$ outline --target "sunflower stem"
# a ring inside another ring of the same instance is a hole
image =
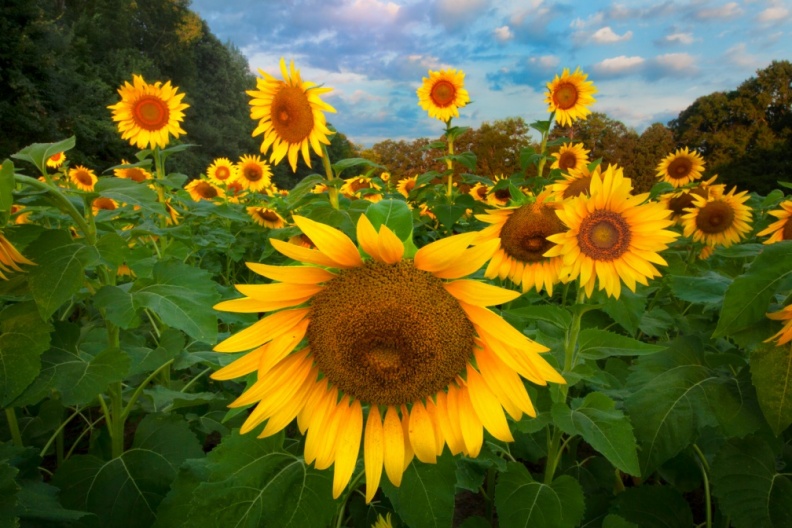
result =
[[[328,183],[328,193],[331,206],[338,211],[339,207],[338,188],[331,184],[335,177],[330,160],[329,154],[325,145],[321,144],[322,149],[321,156],[323,165]]]
[[[95,245],[96,237],[95,229],[92,230],[82,215],[60,190],[60,189],[53,185],[49,185],[34,178],[18,174],[14,174],[16,181],[48,192],[58,208],[72,218],[90,245]]]
[[[156,370],[149,375],[136,389],[130,398],[126,406],[120,414],[121,421],[125,421],[131,412],[134,405],[141,394],[148,384],[161,372],[169,367],[173,363],[175,359],[171,359],[163,364]]]
[[[363,471],[359,472],[352,480],[348,490],[340,504],[335,525],[337,528],[341,528],[343,525],[344,514],[348,500],[354,492],[359,482],[364,475]]]
[[[112,458],[118,458],[124,453],[124,440],[125,418],[123,414],[122,385],[120,381],[111,384],[109,392],[110,394],[110,407],[109,412],[112,419],[108,427],[111,438],[111,450]]]
[[[447,183],[446,196],[450,204],[451,201],[453,186],[453,161],[450,157],[454,155],[454,141],[453,137],[450,133],[452,120],[450,117],[446,124],[446,130],[445,135],[447,139],[449,157],[446,160],[447,168],[451,172],[448,176]]]
[[[24,447],[20,430],[15,411],[14,407],[6,407],[5,412],[6,416],[9,427],[14,445],[18,447]]]
[[[40,456],[44,457],[51,446],[58,436],[61,435],[64,429],[75,417],[79,415],[81,411],[77,408],[67,419],[62,422],[56,430],[51,436],[40,452]]]
[[[708,477],[709,465],[703,453],[698,446],[694,443],[692,447],[697,456],[697,461],[700,468],[704,485],[705,500],[706,528],[712,528],[712,511],[710,485]]]

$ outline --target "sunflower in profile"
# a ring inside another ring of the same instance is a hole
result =
[[[678,233],[665,229],[671,226],[670,211],[661,204],[653,202],[644,203],[648,197],[648,193],[631,196],[632,185],[630,180],[624,177],[622,169],[609,166],[602,174],[602,178],[591,178],[591,196],[581,195],[564,201],[557,214],[568,230],[547,238],[557,245],[545,253],[546,257],[563,257],[562,276],[568,275],[569,281],[578,278],[588,297],[592,295],[595,282],[599,281],[599,290],[605,290],[608,296],[620,298],[622,281],[631,291],[635,291],[636,282],[647,286],[647,279],[659,276],[659,272],[653,264],[668,265],[659,253],[678,237]]]
[[[738,242],[750,231],[752,218],[750,208],[744,204],[749,198],[747,190],[736,194],[736,187],[726,194],[721,187],[712,186],[709,190],[708,197],[694,196],[693,206],[687,209],[682,218],[683,234],[692,238],[694,242],[702,242],[711,246],[719,245],[724,247],[728,247]]]
[[[118,91],[122,101],[107,107],[113,111],[112,120],[116,121],[122,139],[129,140],[130,144],[140,149],[157,147],[164,148],[169,144],[171,134],[175,138],[186,133],[180,125],[184,117],[184,110],[190,106],[183,103],[184,93],[178,93],[178,88],[171,85],[169,80],[164,85],[159,81],[153,84],[146,83],[141,75],[133,75],[133,85],[127,81]]]
[[[335,112],[334,108],[321,100],[320,95],[330,92],[333,88],[321,87],[312,82],[303,81],[292,60],[287,70],[285,59],[281,57],[280,66],[283,80],[279,80],[261,70],[259,72],[263,78],[257,78],[256,90],[246,91],[252,98],[250,102],[251,109],[250,118],[260,121],[252,136],[263,135],[261,152],[265,153],[272,147],[270,162],[277,164],[287,155],[292,170],[296,172],[298,155],[301,151],[306,166],[311,167],[309,151],[310,147],[319,157],[324,156],[321,144],[330,145],[328,137],[334,133],[327,127],[324,112]]]
[[[257,192],[263,190],[271,184],[272,171],[269,164],[257,155],[242,155],[237,165],[237,179],[247,191]]]
[[[207,181],[199,179],[195,179],[188,183],[184,188],[189,194],[194,201],[208,200],[210,201],[216,198],[222,198],[226,195],[223,190],[213,185]]]
[[[413,190],[415,186],[417,181],[418,175],[411,177],[405,177],[398,181],[396,188],[399,193],[406,198],[409,198],[409,193]]]
[[[438,71],[429,70],[429,77],[423,77],[421,87],[417,90],[418,104],[428,113],[429,117],[434,118],[447,122],[454,117],[459,117],[459,108],[466,106],[470,101],[468,92],[464,87],[464,74],[462,70],[447,69]]]
[[[118,178],[129,179],[139,183],[148,180],[152,179],[152,174],[147,170],[141,167],[131,167],[127,168],[122,168],[114,169],[114,175]],[[120,164],[125,165],[130,164],[123,158]]]
[[[553,154],[554,160],[550,169],[559,169],[563,172],[567,172],[571,170],[581,170],[587,166],[588,160],[589,150],[585,149],[583,143],[564,143],[557,152]]]
[[[58,152],[48,157],[46,161],[46,166],[52,168],[57,168],[61,166],[65,162],[66,158],[65,152]]]
[[[792,341],[792,305],[788,305],[777,312],[766,314],[768,318],[784,322],[780,331],[766,340],[764,342],[776,341],[776,346],[781,346]]]
[[[506,186],[498,189],[494,189],[500,181],[510,179],[501,175],[499,175],[494,177],[493,183],[494,183],[493,187],[489,189],[487,196],[487,204],[494,206],[506,206],[512,198],[511,194],[510,187]]]
[[[770,225],[765,229],[758,233],[757,236],[771,236],[762,243],[767,244],[772,244],[784,240],[792,240],[792,200],[788,200],[780,203],[780,208],[769,212],[769,214],[779,219]]]
[[[103,210],[112,211],[116,210],[118,208],[118,204],[115,200],[105,197],[97,197],[91,204],[94,215],[98,214],[98,212]]]
[[[489,193],[492,188],[492,185],[481,182],[478,182],[468,189],[468,194],[475,200],[481,202],[487,203]]]
[[[346,179],[344,183],[340,188],[340,192],[349,199],[365,199],[376,203],[382,199],[381,190],[381,186],[369,178],[360,176]]]
[[[705,163],[702,157],[696,151],[691,151],[686,147],[678,149],[664,158],[658,165],[656,171],[657,178],[661,181],[669,182],[676,188],[686,185],[701,178],[704,169]]]
[[[276,229],[284,227],[286,223],[284,218],[271,208],[254,206],[246,207],[249,215],[255,222],[263,227],[267,227],[272,229]]]
[[[668,209],[672,211],[672,219],[678,224],[682,224],[682,217],[686,212],[685,210],[693,206],[695,196],[699,196],[705,199],[709,196],[709,189],[715,185],[722,192],[726,187],[721,184],[713,184],[718,175],[716,175],[706,181],[701,181],[695,187],[688,189],[681,189],[675,192],[671,192],[664,194],[660,197],[660,202],[664,204]]]
[[[237,175],[238,167],[227,158],[222,157],[214,159],[212,164],[207,169],[207,175],[210,181],[217,185],[227,184],[236,179]]]
[[[7,240],[0,230],[0,279],[4,280],[8,280],[7,274],[13,271],[21,272],[24,271],[18,264],[33,265],[37,265],[25,257]]]
[[[602,170],[601,165],[597,165],[593,170],[589,170],[588,164],[578,168],[570,169],[566,175],[562,175],[562,179],[556,181],[547,187],[554,197],[556,201],[562,201],[569,198],[590,194],[591,183],[593,178],[602,180]],[[619,169],[618,166],[612,166],[610,164],[608,168]]]
[[[166,220],[167,225],[179,225],[179,220],[180,214],[172,205],[169,201],[166,201],[164,205],[165,205],[167,215]]]
[[[548,105],[548,112],[555,112],[555,119],[561,126],[571,126],[574,121],[580,119],[585,120],[591,112],[588,107],[596,101],[592,95],[598,91],[591,81],[587,81],[588,75],[583,73],[579,67],[570,75],[568,67],[564,69],[561,76],[556,75],[552,82],[547,83],[548,90],[545,101]]]
[[[247,352],[211,376],[221,381],[255,373],[258,379],[230,407],[255,405],[240,430],[244,434],[266,421],[260,438],[275,434],[294,420],[306,438],[304,460],[322,470],[334,465],[333,496],[338,497],[350,481],[363,440],[367,503],[375,496],[383,470],[396,487],[413,458],[433,464],[447,443],[452,454],[478,455],[482,446],[484,428],[501,441],[513,441],[504,411],[514,418],[536,414],[520,376],[540,385],[565,381],[540,355],[548,349],[529,339],[488,308],[518,297],[518,293],[464,277],[478,270],[491,256],[498,244],[496,240],[469,248],[475,232],[443,238],[418,250],[413,259],[404,259],[405,244],[384,224],[378,232],[364,214],[357,223],[358,248],[342,231],[297,215],[293,220],[317,247],[313,250],[271,238],[274,249],[305,265],[282,266],[248,263],[249,268],[275,283],[235,286],[245,297],[219,303],[215,309],[243,313],[273,312],[214,347],[217,352]]]
[[[549,257],[543,255],[555,245],[547,237],[560,233],[566,229],[556,214],[557,204],[545,201],[547,193],[540,195],[535,202],[520,206],[486,211],[486,214],[476,215],[476,218],[491,225],[480,232],[476,242],[480,243],[499,238],[500,243],[485,271],[485,278],[509,279],[514,283],[522,286],[523,293],[535,287],[539,293],[544,288],[550,296],[553,292],[553,286],[559,282],[563,259],[561,256]]]
[[[69,170],[68,174],[70,179],[78,189],[88,192],[93,191],[95,185],[98,180],[94,172],[83,166],[79,165]]]

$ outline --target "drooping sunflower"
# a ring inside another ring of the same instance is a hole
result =
[[[78,164],[77,166],[69,170],[69,177],[78,189],[88,192],[93,191],[95,185],[98,180],[95,174],[92,170]]]
[[[104,210],[112,211],[118,209],[118,204],[115,200],[105,197],[98,197],[92,201],[92,209],[95,216],[99,211]]]
[[[633,292],[637,283],[648,285],[647,279],[659,276],[659,272],[653,264],[668,265],[659,253],[678,237],[678,233],[665,229],[673,224],[669,217],[671,212],[661,204],[654,202],[643,203],[648,199],[648,193],[631,196],[632,185],[630,180],[624,177],[622,169],[610,165],[602,174],[602,178],[592,178],[590,196],[582,195],[564,201],[557,214],[568,230],[547,238],[557,245],[545,253],[546,257],[563,257],[562,277],[568,275],[569,281],[578,278],[588,297],[592,295],[595,282],[599,282],[599,290],[605,290],[608,296],[619,298],[622,282]]]
[[[18,264],[33,265],[37,265],[25,257],[7,240],[0,230],[0,279],[4,280],[8,280],[7,274],[13,271],[21,272],[24,271]]]
[[[271,146],[270,163],[278,164],[286,155],[293,171],[297,170],[298,153],[302,153],[303,159],[308,167],[311,167],[309,147],[319,156],[324,156],[321,144],[330,145],[329,136],[334,133],[327,127],[324,111],[334,113],[335,109],[320,99],[320,95],[330,92],[332,88],[318,86],[314,83],[302,80],[292,60],[287,71],[285,59],[281,57],[280,66],[283,80],[279,80],[261,70],[259,72],[263,78],[257,78],[257,89],[245,92],[252,97],[250,119],[260,121],[252,136],[263,134],[261,152],[265,154]]]
[[[114,169],[114,175],[119,178],[130,179],[138,183],[152,179],[152,174],[147,170],[141,167],[131,167],[129,168],[124,168]],[[123,158],[120,164],[125,165],[130,164]]]
[[[509,186],[503,187],[498,189],[494,189],[500,181],[510,179],[501,175],[499,175],[494,177],[493,184],[494,182],[493,188],[489,189],[487,197],[487,204],[494,206],[506,206],[512,198]]]
[[[588,163],[588,155],[590,151],[584,148],[583,143],[564,143],[559,149],[559,151],[553,154],[554,160],[550,169],[559,169],[563,172],[567,172],[571,170],[580,170],[586,167]]]
[[[419,105],[428,112],[429,117],[438,119],[447,123],[452,117],[459,117],[458,109],[470,102],[469,94],[464,87],[464,74],[463,70],[445,69],[438,71],[429,70],[429,77],[422,78],[422,85],[417,91]]]
[[[349,199],[366,199],[372,202],[377,202],[381,200],[382,196],[379,191],[381,191],[381,186],[369,178],[360,176],[346,179],[344,183],[340,188],[340,192]]]
[[[762,243],[767,244],[772,244],[784,240],[792,240],[792,200],[788,200],[780,203],[780,208],[769,212],[769,214],[779,219],[770,225],[765,229],[758,233],[757,236],[771,236]]]
[[[259,225],[273,229],[277,229],[285,226],[286,223],[284,218],[276,211],[267,207],[251,206],[246,208],[249,215]]]
[[[545,201],[547,194],[541,194],[536,202],[520,206],[486,211],[486,214],[476,215],[479,220],[492,225],[479,232],[478,243],[499,239],[500,243],[485,271],[485,278],[509,279],[514,283],[522,286],[523,293],[535,287],[539,293],[544,288],[550,296],[553,292],[553,286],[560,281],[560,271],[563,260],[562,256],[547,257],[543,255],[555,245],[546,238],[562,232],[565,228],[555,211],[559,204]]]
[[[408,198],[410,193],[414,188],[417,181],[418,175],[414,175],[416,176],[402,178],[402,179],[398,181],[396,188],[399,193],[406,198]]]
[[[768,318],[784,322],[780,331],[769,338],[764,342],[776,341],[777,346],[781,346],[792,341],[792,305],[787,305],[784,308],[777,312],[766,314]]]
[[[588,107],[596,101],[592,95],[598,91],[592,81],[587,81],[588,75],[583,73],[578,66],[574,72],[570,74],[568,68],[564,68],[561,76],[556,75],[552,82],[547,83],[548,90],[545,101],[548,105],[548,112],[555,112],[555,119],[561,126],[571,126],[574,121],[580,119],[585,120],[591,112]]]
[[[274,249],[306,266],[277,266],[249,263],[247,267],[276,283],[236,286],[245,298],[222,302],[214,308],[225,311],[270,314],[215,346],[217,352],[248,352],[212,375],[224,381],[257,372],[257,381],[229,406],[238,407],[256,404],[240,430],[244,433],[267,421],[260,438],[275,434],[296,418],[298,427],[306,435],[305,460],[322,470],[334,464],[333,495],[338,497],[351,479],[363,438],[367,502],[372,499],[379,485],[383,466],[391,482],[398,486],[413,456],[431,464],[447,443],[451,452],[477,456],[482,446],[484,428],[501,441],[513,440],[503,410],[515,419],[535,413],[520,376],[540,385],[565,381],[540,355],[548,349],[532,341],[488,308],[515,298],[519,293],[465,278],[483,265],[497,247],[497,240],[468,248],[476,233],[467,233],[442,239],[418,250],[413,259],[404,259],[404,243],[385,225],[377,231],[364,214],[357,223],[358,248],[342,231],[297,215],[293,220],[318,248],[308,249],[272,238]]]
[[[750,198],[747,191],[736,193],[736,187],[726,194],[720,186],[712,186],[707,197],[693,195],[693,206],[687,209],[682,218],[683,232],[685,236],[692,237],[694,242],[701,242],[713,246],[717,245],[728,247],[738,242],[750,231],[752,218],[750,208],[744,203]]]
[[[188,192],[192,199],[196,201],[207,200],[212,200],[216,198],[222,198],[226,195],[223,190],[213,185],[209,182],[204,180],[196,179],[188,183],[184,188]]]
[[[488,195],[493,186],[482,182],[477,182],[467,191],[474,200],[487,203],[488,201]]]
[[[169,80],[164,85],[159,81],[152,84],[147,83],[141,75],[133,75],[133,85],[127,81],[117,90],[122,100],[107,107],[113,111],[112,121],[116,121],[121,137],[139,149],[159,147],[164,148],[169,144],[171,134],[175,139],[185,133],[180,124],[184,118],[184,110],[190,106],[182,102],[185,93],[178,93],[178,88],[171,85]]]
[[[658,179],[672,184],[676,188],[683,186],[701,178],[704,169],[705,163],[702,157],[696,151],[691,151],[687,147],[678,149],[664,158],[657,166],[656,173]]]
[[[249,191],[257,192],[268,187],[271,183],[272,172],[269,164],[257,155],[242,155],[237,165],[237,180]]]
[[[66,158],[65,152],[60,152],[49,156],[46,162],[46,166],[52,168],[57,168],[61,166],[65,162]]]
[[[227,158],[222,157],[214,159],[212,164],[207,169],[207,176],[212,182],[218,185],[227,184],[236,179],[237,175],[238,167]]]

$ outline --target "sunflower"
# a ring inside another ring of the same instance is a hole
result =
[[[65,162],[66,158],[65,152],[58,152],[48,157],[46,161],[46,166],[52,168],[57,168],[61,166]]]
[[[676,188],[683,186],[701,178],[705,163],[702,157],[694,151],[691,151],[687,147],[678,149],[664,158],[658,165],[656,169],[656,174],[658,179],[672,184]]]
[[[207,170],[207,176],[212,182],[218,185],[223,184],[227,184],[233,181],[237,178],[238,167],[227,158],[216,158]]]
[[[13,218],[14,224],[19,225],[26,224],[30,222],[31,211],[26,211],[24,205],[12,204],[10,210],[10,214]]]
[[[128,168],[124,168],[114,169],[114,175],[119,178],[129,179],[139,183],[148,180],[152,179],[152,174],[147,170],[141,167],[132,167]],[[125,165],[130,164],[123,158],[120,164]]]
[[[353,199],[358,199],[362,198],[374,202],[380,201],[383,198],[379,192],[367,192],[366,190],[370,189],[373,191],[381,191],[381,186],[374,182],[369,178],[358,176],[346,180],[340,189],[341,193],[348,198]]]
[[[451,452],[477,456],[482,446],[484,427],[498,440],[513,441],[503,409],[514,418],[536,414],[519,375],[539,384],[565,381],[539,354],[549,350],[534,342],[486,307],[513,300],[519,293],[465,278],[489,260],[498,242],[494,241],[469,248],[474,232],[445,238],[419,249],[413,259],[404,259],[405,244],[384,224],[378,232],[364,214],[357,223],[358,248],[343,232],[301,216],[293,216],[296,224],[318,249],[308,249],[271,238],[275,250],[306,265],[285,267],[248,263],[248,268],[277,283],[236,286],[246,297],[219,303],[216,310],[251,313],[274,312],[215,346],[217,352],[248,352],[211,376],[222,381],[256,372],[257,381],[229,406],[238,407],[257,404],[240,429],[243,434],[267,421],[260,438],[275,434],[296,418],[301,433],[306,434],[305,461],[323,470],[334,464],[333,496],[338,497],[348,483],[356,465],[362,436],[368,503],[378,488],[383,466],[390,481],[397,486],[413,457],[432,464],[447,443]]]
[[[494,206],[506,206],[512,198],[509,186],[494,190],[493,189],[499,181],[506,180],[509,179],[501,175],[495,177],[493,182],[495,185],[489,189],[487,197],[487,204]]]
[[[765,342],[776,341],[777,346],[781,346],[792,341],[792,305],[788,305],[777,312],[765,314],[772,320],[785,321],[780,331],[765,341]]]
[[[238,182],[241,182],[245,189],[255,192],[267,188],[271,183],[272,173],[269,164],[257,155],[242,155],[237,165]]]
[[[454,117],[459,117],[458,108],[463,107],[470,102],[468,91],[464,89],[464,74],[462,70],[447,69],[438,71],[429,70],[429,78],[424,77],[422,85],[417,91],[420,106],[428,112],[429,117],[434,118],[447,122]]]
[[[169,201],[165,201],[165,206],[167,215],[166,221],[167,225],[179,225],[179,220],[180,214],[172,205]]]
[[[726,247],[738,242],[751,230],[751,209],[744,204],[749,198],[747,190],[736,194],[736,186],[726,195],[720,187],[713,186],[709,191],[708,197],[694,196],[693,206],[687,209],[682,218],[683,234],[693,238],[694,242],[702,242],[710,246],[720,245]]]
[[[93,214],[96,215],[99,211],[104,210],[112,211],[118,209],[118,204],[115,200],[105,197],[98,197],[92,201],[92,206]]]
[[[164,85],[159,81],[153,84],[146,83],[141,75],[133,75],[133,85],[127,81],[117,90],[122,100],[115,104],[107,107],[113,111],[113,121],[117,122],[122,139],[129,140],[130,144],[140,149],[157,147],[164,148],[169,144],[171,134],[176,138],[186,133],[180,125],[184,117],[183,111],[190,106],[181,102],[185,95],[167,81]]]
[[[648,193],[631,196],[632,185],[630,179],[624,178],[622,169],[610,165],[602,174],[602,178],[591,179],[591,196],[581,195],[564,201],[557,215],[569,230],[546,238],[557,245],[545,253],[546,257],[563,256],[562,277],[568,275],[569,281],[578,278],[588,297],[592,295],[595,281],[599,280],[599,290],[605,290],[609,296],[619,299],[622,281],[631,291],[635,291],[636,282],[647,285],[647,279],[661,275],[653,264],[668,265],[659,253],[680,235],[665,229],[671,225],[670,211],[661,204],[654,202],[643,203],[648,199]]]
[[[664,204],[668,209],[672,211],[672,218],[676,223],[681,224],[683,216],[688,208],[692,207],[694,202],[694,196],[699,196],[705,199],[709,196],[709,189],[714,186],[722,192],[725,188],[723,184],[712,185],[718,175],[716,175],[706,181],[701,181],[695,187],[688,189],[682,189],[678,191],[664,194],[660,197],[660,202]]]
[[[207,200],[212,200],[216,198],[222,198],[226,195],[223,190],[213,185],[209,182],[204,180],[196,179],[188,183],[185,187],[186,190],[194,201]]]
[[[397,191],[406,198],[408,198],[410,193],[414,188],[417,181],[418,175],[414,175],[416,176],[403,178],[397,183]]]
[[[95,185],[98,180],[94,172],[83,166],[79,165],[74,168],[70,169],[68,174],[71,180],[76,186],[79,189],[88,192],[93,191]]]
[[[764,241],[764,244],[770,244],[784,240],[792,240],[792,200],[788,200],[780,204],[780,208],[769,212],[770,215],[775,216],[778,220],[756,235],[762,236],[771,235],[768,239]]]
[[[7,275],[11,270],[21,272],[24,270],[18,266],[19,264],[36,265],[36,264],[23,256],[5,237],[1,231],[0,233],[0,279],[4,280],[8,280]]]
[[[479,238],[475,241],[480,243],[495,239],[501,240],[498,248],[486,268],[485,277],[491,279],[498,277],[502,279],[508,278],[514,283],[522,286],[523,293],[535,287],[539,293],[544,288],[550,296],[554,285],[558,283],[563,260],[561,256],[547,257],[543,255],[555,245],[546,238],[566,230],[556,213],[557,204],[545,202],[546,195],[540,195],[536,202],[518,207],[513,207],[486,211],[486,214],[476,215],[477,219],[492,225],[479,232]]]
[[[558,152],[553,154],[554,161],[550,169],[560,169],[563,173],[573,169],[580,170],[587,166],[589,150],[585,149],[583,143],[564,143],[560,148]]]
[[[335,112],[334,108],[321,100],[319,96],[332,90],[332,88],[320,87],[312,82],[303,82],[292,60],[288,70],[284,59],[281,57],[280,66],[283,82],[260,70],[259,71],[263,78],[257,78],[257,89],[245,92],[252,97],[250,103],[251,109],[250,118],[260,121],[252,136],[264,134],[260,152],[265,153],[272,147],[270,162],[277,164],[287,155],[292,170],[296,172],[298,153],[302,152],[303,159],[310,168],[309,145],[319,157],[323,156],[321,144],[330,145],[328,136],[334,134],[327,126],[323,111]]]
[[[602,179],[602,170],[601,165],[597,165],[592,171],[586,164],[579,168],[569,169],[568,174],[564,175],[562,179],[556,181],[547,187],[556,201],[561,201],[583,195],[590,195],[591,182],[593,178]],[[619,170],[623,170],[615,165],[609,165],[607,169]]]
[[[242,197],[245,191],[245,187],[238,177],[237,179],[226,184],[225,190],[228,201],[235,203],[238,203]]]
[[[596,101],[592,95],[598,91],[591,81],[587,81],[587,76],[578,67],[571,75],[568,68],[564,69],[561,76],[556,75],[552,82],[547,83],[548,90],[545,101],[549,106],[547,112],[555,112],[555,119],[561,126],[571,126],[574,121],[580,119],[585,120],[591,112],[587,107]]]
[[[476,182],[468,191],[468,193],[474,200],[486,203],[488,198],[488,195],[492,187],[492,185],[481,182]]]
[[[256,223],[264,227],[275,229],[281,228],[285,226],[285,220],[275,210],[265,207],[249,206],[251,207],[247,207],[247,212]]]

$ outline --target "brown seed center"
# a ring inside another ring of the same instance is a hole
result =
[[[555,213],[550,207],[540,204],[530,204],[519,208],[508,218],[501,231],[501,244],[506,254],[515,259],[524,262],[535,262],[545,260],[543,254],[556,245],[545,238],[563,231],[564,226]]]
[[[610,211],[600,211],[594,212],[585,218],[581,223],[577,237],[581,252],[595,260],[608,261],[616,259],[628,251],[631,240],[631,230],[629,224],[620,214]]]
[[[670,178],[675,179],[682,179],[688,177],[692,171],[693,166],[690,160],[684,157],[676,157],[668,166],[667,173]]]
[[[196,193],[200,196],[205,199],[210,199],[214,198],[218,196],[218,192],[212,185],[207,182],[201,181],[196,185],[195,189]]]
[[[735,216],[733,208],[727,203],[720,201],[709,202],[700,209],[696,218],[696,225],[699,230],[705,233],[710,234],[722,233],[730,228],[733,223]]]
[[[562,83],[554,91],[552,96],[556,107],[561,110],[567,110],[570,108],[574,107],[578,99],[578,91],[574,84],[568,83]]]
[[[216,168],[215,173],[215,178],[222,181],[227,179],[230,177],[231,173],[228,167],[224,166],[221,166]]]
[[[452,83],[446,80],[440,80],[433,85],[430,92],[430,96],[434,104],[439,107],[445,107],[449,106],[454,102],[456,94],[456,88]]]
[[[93,181],[89,173],[85,170],[79,169],[74,173],[74,177],[81,185],[89,186],[93,185]]]
[[[558,162],[559,168],[563,171],[577,166],[577,158],[574,153],[568,151],[564,151],[560,156]]]
[[[154,131],[159,130],[166,126],[169,120],[169,109],[163,100],[158,97],[152,96],[144,96],[135,102],[133,109],[136,124],[141,128],[150,131]]]
[[[585,176],[570,181],[563,193],[563,198],[569,198],[578,196],[583,194],[587,194],[590,192],[590,188],[592,177],[590,176]]]
[[[272,104],[272,124],[278,136],[288,143],[300,143],[308,138],[314,127],[314,118],[312,109],[307,96],[303,90],[298,87],[284,84],[273,97]]]
[[[252,163],[248,163],[243,167],[242,172],[245,179],[251,182],[257,182],[263,178],[263,172],[261,169],[261,167],[256,164]]]
[[[416,269],[410,260],[391,265],[368,261],[364,266],[344,271],[326,284],[326,288],[312,298],[308,340],[317,365],[327,378],[341,390],[363,402],[393,405],[409,403],[436,393],[446,387],[463,370],[474,348],[474,329],[458,302],[443,288],[441,280],[429,273]]]

